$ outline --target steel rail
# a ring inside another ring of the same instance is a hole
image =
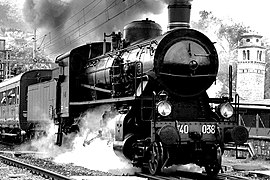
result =
[[[135,173],[136,176],[147,178],[150,180],[178,180],[183,178],[184,179],[192,179],[209,180],[246,180],[249,178],[230,175],[222,173],[219,174],[215,177],[208,176],[204,173],[191,172],[183,171],[178,171],[173,173],[158,175],[153,175],[142,173]]]
[[[54,180],[75,180],[71,178],[57,173],[53,172],[49,170],[43,169],[39,167],[21,162],[17,160],[1,155],[0,154],[0,159],[2,162],[7,164],[10,165],[18,167],[23,168],[30,170],[33,174],[40,175],[46,178],[52,178]]]
[[[233,180],[247,180],[250,179],[246,177],[242,177],[234,175],[230,175],[222,173],[218,174],[218,177],[221,178]]]
[[[135,175],[140,177],[147,178],[149,180],[171,180],[174,178],[170,177],[161,176],[146,174],[144,173],[136,172]]]

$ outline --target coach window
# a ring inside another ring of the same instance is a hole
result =
[[[3,97],[3,93],[0,93],[0,99],[1,101]],[[2,106],[2,103],[0,103],[0,106]]]
[[[1,105],[6,105],[7,101],[6,92],[3,92],[2,95],[1,101]]]
[[[16,104],[19,104],[19,87],[20,86],[16,87]]]
[[[8,97],[7,95],[9,102],[10,106],[11,104],[15,104],[15,98],[16,100],[15,96],[16,98],[15,93],[15,88],[13,89],[8,92]]]

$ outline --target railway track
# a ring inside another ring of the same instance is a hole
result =
[[[0,155],[0,160],[5,163],[9,165],[15,166],[18,167],[27,169],[34,174],[40,175],[41,176],[45,178],[50,178],[54,180],[71,180],[73,179],[68,177],[57,173],[35,166],[22,162],[19,161],[2,155]]]
[[[246,180],[250,179],[246,177],[242,177],[230,175],[222,173],[217,176],[219,177],[225,180],[225,179],[236,180]]]
[[[216,177],[212,177],[208,176],[204,173],[189,172],[183,171],[178,171],[176,172],[171,174],[159,175],[155,175],[155,176],[143,173],[136,173],[137,176],[146,178],[149,180],[196,180],[194,179],[203,180],[248,180],[248,178],[224,174],[225,173],[221,173]]]
[[[247,180],[248,178],[229,175],[222,173],[221,173],[215,178],[207,176],[205,173],[199,173],[183,171],[178,171],[176,172],[162,175],[158,176],[154,176],[147,174],[141,173],[137,173],[134,175],[141,177],[146,178],[150,180],[182,180],[199,179],[203,179],[212,180],[210,179],[219,180]],[[72,178],[67,176],[62,175],[33,165],[29,165],[28,163],[25,163],[15,159],[7,157],[3,155],[0,155],[0,162],[1,161],[6,164],[30,170],[31,173],[41,176],[45,178],[64,180],[72,180]],[[37,152],[31,151],[14,151],[10,150],[12,151],[0,151],[0,154],[3,153],[10,153],[17,157],[26,154],[38,153]]]
[[[195,180],[193,179],[206,180],[246,180],[249,178],[243,177],[242,177],[221,173],[216,177],[210,177],[208,176],[204,173],[200,173],[184,171],[177,171],[177,172],[153,176],[149,174],[141,173],[136,173],[135,175],[139,177],[146,178],[149,180]],[[15,159],[0,155],[0,161],[1,161],[6,164],[24,169],[28,169],[31,173],[41,176],[48,179],[57,180],[72,180],[72,178],[67,176],[62,175],[39,167],[22,162]]]

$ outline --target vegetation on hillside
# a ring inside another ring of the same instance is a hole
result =
[[[33,33],[29,31],[27,24],[23,20],[19,15],[15,8],[11,6],[8,2],[2,1],[0,3],[0,39],[5,41],[5,50],[7,50],[10,58],[8,62],[11,69],[11,75],[13,76],[21,73],[31,69],[44,68],[50,68],[53,64],[51,60],[47,58],[45,54],[39,51],[36,51],[36,59],[33,58]],[[0,52],[1,61],[5,57],[4,52]]]

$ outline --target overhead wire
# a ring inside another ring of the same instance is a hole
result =
[[[51,38],[49,42],[45,43],[44,44],[44,48],[50,47],[51,46],[60,39],[60,41],[63,37],[70,36],[75,33],[72,32],[77,32],[77,30],[81,28],[90,23],[89,21],[84,21],[84,23],[78,26],[77,26],[73,29],[72,29],[69,31],[68,30],[73,26],[77,24],[80,20],[84,18],[84,16],[90,12],[92,10],[98,6],[102,1],[103,0],[99,0],[97,4],[96,4],[84,15],[72,24],[63,30],[64,31],[68,31],[67,33],[62,34],[61,36],[57,36],[53,38]]]
[[[76,38],[69,42],[69,45],[86,36],[93,32],[97,29],[104,25],[105,24],[109,21],[115,18],[126,11],[138,4],[138,3],[142,1],[143,0],[138,0],[138,1],[113,16],[107,19],[107,20],[100,24],[92,28],[87,31],[86,31],[82,34],[81,34]],[[119,4],[120,4],[120,1],[117,3],[114,2],[109,5],[101,12],[92,18],[86,21],[88,24],[98,17]],[[50,54],[54,54],[66,48],[66,44],[60,48],[58,48],[51,52]],[[80,26],[73,30],[72,29],[73,34],[77,33],[76,29],[77,30],[85,25],[84,24]],[[54,44],[49,44],[50,46],[45,47],[47,48],[53,45]],[[59,38],[62,40],[64,39]],[[115,3],[114,5],[112,4]]]
[[[38,38],[34,37],[33,38],[35,42],[29,42],[25,45],[23,46],[28,46],[39,41],[41,41],[41,42],[37,49],[38,51],[41,50],[41,46],[43,45],[43,50],[45,47],[43,43],[45,42],[46,37],[47,37],[51,38],[49,39],[49,43],[50,43],[52,39],[51,36],[52,32],[51,31],[43,35]],[[54,28],[54,31],[56,31],[56,30],[61,28],[62,27],[68,22],[72,20],[74,18],[79,14],[80,14],[82,11],[85,15],[91,10],[89,10],[86,14],[84,12],[84,10],[94,3],[95,2],[97,1],[95,0],[91,0],[93,1],[89,3],[81,9],[81,10],[74,14],[70,17],[69,16],[68,20],[58,25],[58,26]],[[36,29],[34,30],[38,32],[38,29]],[[71,27],[66,27],[69,28]]]
[[[53,39],[55,40],[49,44],[46,44],[45,48],[48,48],[52,46],[56,43],[57,43],[58,40],[63,40],[64,37],[66,37],[70,39],[71,36],[79,32],[77,31],[84,27],[90,23],[98,17],[102,15],[105,12],[113,8],[119,4],[118,2],[117,5],[114,0],[110,5],[108,5],[105,9],[95,16],[88,20],[83,23],[84,24],[79,25],[75,28],[68,32],[60,36],[59,35],[57,39]],[[115,2],[115,5],[112,4],[114,4]],[[92,9],[95,7],[91,8]],[[100,0],[99,2],[101,2]]]
[[[53,29],[55,30],[59,29],[63,26],[68,22],[72,20],[74,18],[79,14],[82,12],[84,12],[84,8],[85,10],[87,8],[95,2],[97,1],[95,0],[94,0],[88,4],[81,9],[81,10],[74,14],[70,17],[69,16],[68,20],[60,24],[56,27]],[[43,36],[46,36],[52,32],[48,32],[50,33],[47,33],[36,40],[39,40],[43,38],[45,37]]]

